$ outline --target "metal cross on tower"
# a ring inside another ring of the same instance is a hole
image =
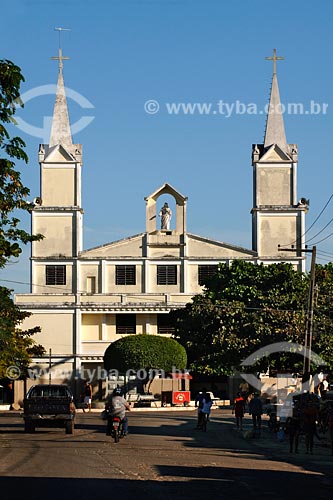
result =
[[[62,55],[61,40],[61,32],[64,31],[70,31],[70,29],[58,27],[54,30],[59,32],[59,49],[58,56],[51,57],[52,60],[58,60],[59,62],[59,71],[61,72],[63,68],[63,60],[68,60],[71,58]]]
[[[267,57],[264,58],[267,60],[272,60],[273,62],[273,74],[276,74],[276,61],[279,60],[284,60],[284,57],[277,56],[276,53],[276,49],[273,49],[273,56]]]

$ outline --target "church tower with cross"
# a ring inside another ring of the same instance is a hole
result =
[[[34,201],[34,207],[31,214],[33,234],[41,233],[44,237],[42,241],[32,243],[31,256],[31,298],[30,310],[34,312],[33,320],[41,325],[43,333],[41,337],[43,345],[52,350],[54,356],[64,353],[74,355],[74,362],[63,363],[64,370],[74,370],[76,365],[77,342],[75,333],[78,329],[78,313],[73,307],[74,296],[77,286],[77,258],[82,248],[82,222],[83,212],[81,204],[81,187],[82,145],[73,144],[68,113],[63,74],[63,61],[69,58],[63,56],[60,47],[58,56],[51,58],[58,61],[58,79],[49,144],[40,144],[38,155],[40,166],[40,194]],[[55,303],[57,297],[61,297],[61,306]],[[64,304],[72,304],[71,309]]]
[[[252,234],[252,249],[257,252],[260,260],[268,263],[272,262],[290,261],[298,271],[305,271],[305,258],[300,250],[304,248],[305,214],[308,209],[308,202],[304,198],[298,199],[297,194],[297,178],[298,150],[296,144],[287,144],[283,116],[283,108],[280,98],[276,68],[276,62],[284,58],[276,56],[276,49],[274,49],[273,56],[265,58],[273,61],[273,75],[269,102],[264,140],[264,144],[255,144],[252,149],[253,183]],[[284,247],[294,248],[294,252],[283,252]]]
[[[73,144],[68,113],[63,74],[63,60],[69,58],[63,57],[61,47],[58,56],[51,58],[59,61],[58,81],[50,137],[49,144],[40,144],[38,157],[40,165],[40,197],[35,198],[35,205],[32,211],[32,232],[44,234],[44,239],[36,245],[32,244],[32,281],[33,293],[35,284],[39,285],[44,284],[46,294],[49,281],[53,281],[54,272],[64,275],[62,280],[59,275],[57,281],[60,292],[71,291],[75,288],[75,276],[72,272],[73,261],[82,249],[82,227],[81,186],[82,150],[81,144]],[[42,281],[46,275],[46,282]]]

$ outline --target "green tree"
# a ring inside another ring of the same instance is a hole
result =
[[[216,275],[206,285],[203,293],[193,297],[193,301],[180,310],[171,312],[171,319],[175,327],[175,338],[186,348],[189,360],[189,368],[199,373],[210,375],[231,374],[235,368],[239,368],[243,360],[260,348],[278,342],[295,342],[304,345],[304,329],[307,306],[308,280],[306,276],[293,270],[292,265],[283,263],[266,266],[254,264],[243,261],[235,261],[230,266],[221,263]],[[302,358],[296,354],[280,353],[261,360],[253,369],[261,370],[266,369],[268,364],[276,368],[301,366]]]
[[[313,333],[313,343],[312,341],[313,350],[323,358],[330,370],[333,370],[333,263],[331,262],[325,265],[316,265],[315,288],[315,303],[314,310]]]
[[[36,343],[32,338],[33,335],[41,331],[37,326],[28,330],[21,330],[19,326],[25,318],[29,317],[30,313],[22,311],[14,304],[10,294],[10,290],[0,286],[0,379],[4,378],[8,375],[7,368],[14,366],[19,369],[18,375],[22,377],[26,376],[30,361],[32,356],[39,356],[44,353],[44,348]]]
[[[4,124],[16,123],[14,117],[17,104],[22,105],[20,98],[20,86],[24,78],[19,67],[7,60],[0,60],[0,268],[4,267],[11,257],[18,257],[21,251],[20,243],[26,244],[29,242],[41,239],[41,235],[32,235],[19,227],[20,220],[16,216],[16,210],[30,211],[32,207],[31,203],[27,201],[27,197],[30,193],[29,189],[22,184],[20,172],[16,169],[15,160],[28,162],[28,158],[24,150],[25,144],[23,140],[19,137],[11,137]]]
[[[137,371],[141,369],[158,369],[167,372],[171,372],[174,367],[183,371],[186,368],[187,358],[185,349],[174,339],[152,335],[142,334],[124,337],[111,344],[107,349],[104,356],[104,366],[106,370],[115,369],[124,374],[129,369]]]
[[[27,200],[29,189],[22,184],[20,172],[16,168],[15,161],[27,163],[28,159],[24,149],[26,143],[19,137],[11,137],[5,125],[16,123],[14,118],[17,104],[23,105],[20,101],[20,86],[24,79],[19,67],[7,60],[0,60],[0,269],[4,267],[10,258],[19,256],[21,252],[21,245],[41,239],[42,235],[31,235],[19,227],[20,221],[17,217],[17,211],[22,210],[29,213],[33,205]],[[18,327],[24,319],[31,314],[19,310],[14,304],[8,288],[0,287],[0,377],[5,376],[7,367],[16,364],[23,374],[29,363],[31,354],[42,353],[42,347],[36,345],[31,336],[38,331],[38,327],[24,332]]]

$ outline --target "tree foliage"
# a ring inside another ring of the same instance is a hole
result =
[[[23,377],[26,375],[27,369],[30,363],[31,356],[39,356],[44,353],[44,348],[36,343],[31,337],[40,331],[40,327],[36,327],[28,330],[21,330],[19,326],[25,318],[29,317],[30,313],[22,311],[14,304],[10,296],[10,290],[0,286],[0,379],[4,378],[8,375],[7,370],[10,366],[16,366],[19,370],[18,374]]]
[[[18,104],[22,104],[20,100],[20,86],[24,79],[19,67],[7,60],[0,60],[0,268],[4,266],[11,257],[18,257],[21,252],[20,243],[25,244],[29,242],[41,239],[41,235],[32,235],[19,227],[20,220],[16,216],[16,210],[30,211],[32,207],[31,203],[27,201],[27,197],[30,193],[29,189],[22,184],[20,172],[16,169],[15,160],[28,162],[28,158],[24,150],[25,144],[23,140],[19,137],[11,137],[4,124],[15,123],[14,116]]]
[[[203,293],[193,297],[193,301],[180,310],[171,312],[171,319],[175,327],[175,338],[186,348],[189,360],[189,368],[199,373],[210,375],[230,374],[241,365],[243,360],[260,348],[278,342],[295,342],[303,346],[308,293],[308,280],[306,276],[293,270],[291,264],[281,263],[267,266],[254,264],[243,261],[235,261],[230,265],[220,264],[216,275],[206,285]],[[294,368],[302,362],[301,356],[286,354],[273,354],[267,359],[263,359],[255,366],[259,370],[267,369],[267,366],[279,368],[292,366]]]
[[[130,369],[137,371],[141,369],[158,369],[167,372],[171,372],[174,367],[181,370],[186,369],[187,358],[185,349],[174,339],[145,334],[140,334],[132,336],[126,336],[111,344],[107,349],[104,356],[104,367],[108,370],[115,369],[122,373]]]
[[[313,350],[322,357],[332,371],[333,369],[333,262],[324,265],[316,265],[315,290],[314,321],[313,324],[313,343],[312,341]]]
[[[24,79],[19,67],[8,60],[0,60],[0,270],[13,257],[18,257],[21,252],[21,245],[30,242],[41,239],[42,235],[31,235],[19,227],[20,220],[16,216],[18,210],[30,211],[32,207],[31,203],[27,200],[30,190],[22,184],[20,172],[16,168],[15,161],[27,163],[28,159],[24,149],[26,143],[19,137],[11,137],[5,125],[10,124],[15,124],[14,116],[17,104],[22,104],[20,100],[20,86]],[[36,344],[32,338],[33,333],[40,331],[39,327],[26,331],[22,331],[19,326],[25,318],[29,317],[30,313],[20,311],[15,305],[10,295],[12,291],[0,286],[0,377],[4,377],[9,366],[15,365],[23,375],[29,363],[30,356],[40,354],[44,351],[42,347]]]

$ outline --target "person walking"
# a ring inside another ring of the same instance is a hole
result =
[[[246,403],[247,399],[249,395],[250,388],[248,383],[244,380],[239,384],[239,389],[241,397],[243,398],[245,403]]]
[[[314,401],[309,400],[306,406],[303,411],[303,430],[305,434],[306,453],[313,453],[314,435],[318,434],[317,433],[316,423],[318,420],[318,409]]]
[[[87,380],[85,385],[84,392],[84,406],[85,404],[89,412],[91,412],[92,393],[92,387],[89,381]],[[85,410],[83,407],[83,412],[85,412]]]
[[[242,424],[244,415],[245,401],[240,392],[238,392],[236,397],[234,400],[233,413],[235,414],[236,424],[237,430],[242,430]]]
[[[197,418],[197,429],[201,429],[202,427],[202,420],[203,414],[202,416],[203,402],[204,401],[206,394],[206,388],[202,388],[202,389],[197,395],[195,401],[195,407],[199,408],[198,409]]]
[[[202,430],[206,431],[206,425],[209,420],[209,417],[213,403],[213,402],[209,393],[206,393],[204,398],[203,400],[203,404],[201,412],[201,426]]]
[[[249,414],[252,415],[253,427],[254,433],[258,429],[260,436],[261,426],[261,416],[263,412],[263,406],[258,394],[254,394],[254,396],[251,400],[249,404]]]

